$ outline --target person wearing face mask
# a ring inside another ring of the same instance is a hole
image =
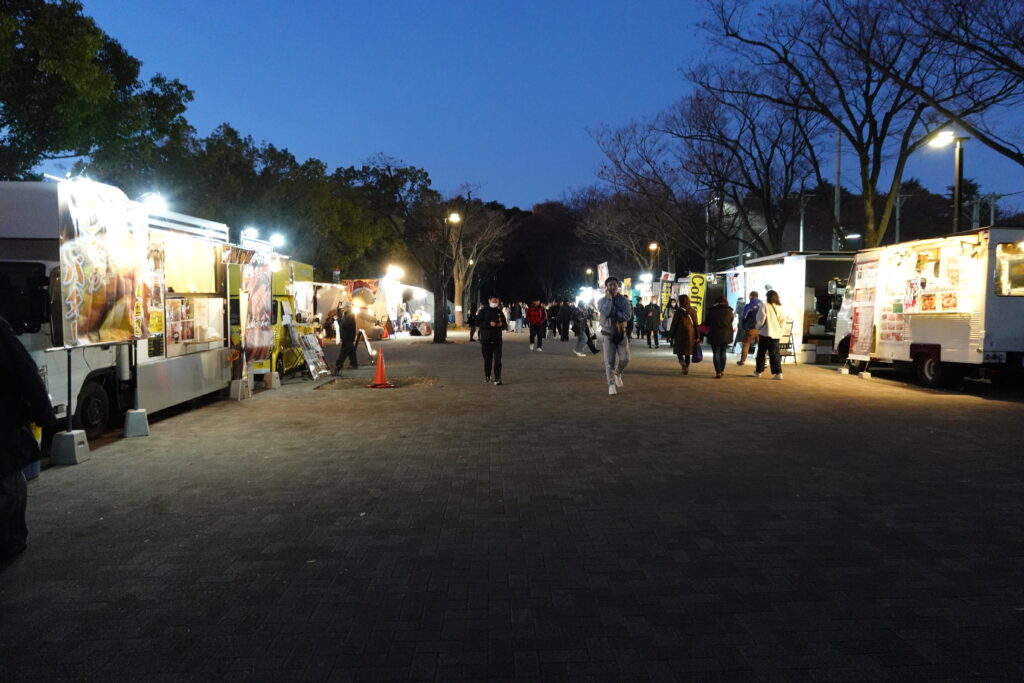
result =
[[[484,360],[485,382],[490,383],[493,371],[494,385],[502,385],[502,331],[508,329],[508,323],[507,318],[500,307],[500,299],[496,296],[491,296],[488,301],[488,305],[480,310],[477,316],[477,324],[479,328],[479,339]]]

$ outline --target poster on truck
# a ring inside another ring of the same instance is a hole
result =
[[[874,319],[879,257],[877,252],[858,255],[855,267],[855,279],[853,287],[853,298],[851,323],[850,356],[869,357],[874,349]]]
[[[148,243],[148,216],[143,208],[114,187],[92,182],[61,182],[58,189],[61,207],[59,226],[61,274],[61,305],[64,345],[71,346],[127,341],[148,337],[148,327],[141,324],[149,304],[137,300],[143,294],[143,264],[146,260]]]
[[[274,339],[274,332],[272,322],[272,278],[269,253],[254,252],[250,261],[242,267],[242,286],[248,296],[244,342],[247,363],[253,363],[270,360]]]

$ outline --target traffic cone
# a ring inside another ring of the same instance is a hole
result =
[[[387,381],[383,350],[382,349],[377,351],[376,374],[373,383],[369,384],[367,388],[392,388],[395,386]]]
[[[388,323],[383,326],[383,339],[385,340],[389,339],[388,327]]]

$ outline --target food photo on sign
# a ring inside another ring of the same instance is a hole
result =
[[[148,240],[147,215],[142,207],[131,201],[118,189],[90,181],[62,182],[58,189],[61,210],[59,221],[62,299],[65,344],[74,345],[126,341],[145,336],[147,331],[135,322],[141,311],[137,304]]]

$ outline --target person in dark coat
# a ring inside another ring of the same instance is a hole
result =
[[[27,546],[28,531],[25,517],[27,505],[27,483],[22,469],[41,458],[40,450],[29,425],[33,422],[41,428],[55,423],[55,415],[45,386],[34,361],[17,337],[8,321],[0,316],[0,424],[0,563],[9,560],[24,551]]]
[[[488,301],[488,305],[480,310],[477,320],[480,328],[480,342],[484,362],[485,382],[490,383],[493,369],[494,385],[502,385],[502,331],[508,329],[508,322],[500,306],[500,299],[496,296],[491,296]]]
[[[548,306],[547,313],[547,320],[550,331],[553,337],[558,331],[558,322],[559,306],[558,302],[553,302]]]
[[[340,374],[346,357],[349,361],[350,367],[354,369],[359,368],[356,354],[357,322],[351,306],[346,305],[338,309],[339,330],[340,336],[339,342],[340,348],[335,367],[335,374]]]
[[[659,348],[659,333],[662,313],[660,307],[656,301],[652,301],[644,310],[644,314],[645,318],[644,327],[648,347],[651,348],[652,344],[652,336],[653,334],[654,348]]]
[[[696,311],[691,304],[690,296],[682,294],[679,298],[679,309],[674,316],[669,335],[672,340],[673,350],[679,360],[682,374],[687,375],[694,346],[698,338],[698,323]]]
[[[558,316],[558,324],[561,341],[568,341],[572,320],[574,315],[575,309],[568,301],[563,301],[560,306]]]
[[[646,318],[645,313],[645,308],[641,301],[641,297],[636,297],[633,306],[633,315],[630,320],[627,332],[630,336],[635,329],[637,339],[643,338],[645,332],[644,327]]]
[[[467,320],[470,332],[469,341],[474,341],[474,337],[477,331],[478,327],[477,317],[478,305],[474,302],[471,307]]]
[[[716,373],[715,378],[722,378],[726,363],[726,351],[733,339],[733,326],[734,314],[725,296],[718,296],[707,317],[707,324],[709,329],[708,340],[712,350],[713,363]]]

